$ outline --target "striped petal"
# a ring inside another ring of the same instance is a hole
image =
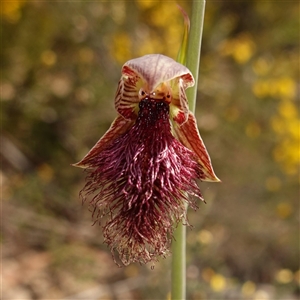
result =
[[[185,88],[185,83],[183,78],[175,78],[171,83],[172,96],[172,100],[170,104],[170,118],[172,119],[180,125],[181,125],[187,121],[188,119],[189,112],[188,101],[186,97]]]
[[[202,181],[219,182],[221,181],[215,174],[212,165],[210,157],[208,153],[201,137],[198,130],[196,120],[193,114],[189,111],[188,119],[185,123],[181,125],[177,122],[172,122],[174,132],[179,141],[186,147],[194,152],[197,156],[198,162],[202,167],[203,174],[201,178]]]
[[[111,126],[108,130],[104,135],[93,147],[85,156],[82,160],[77,163],[73,164],[73,166],[83,168],[94,168],[94,166],[92,162],[94,158],[98,156],[101,152],[117,138],[132,127],[134,123],[134,121],[124,119],[122,116],[118,116],[113,122]]]
[[[142,57],[130,60],[124,64],[122,71],[124,77],[137,76],[143,80],[147,85],[148,90],[151,91],[155,89],[159,85],[164,82],[167,82],[180,77],[183,79],[185,89],[189,87],[194,85],[194,80],[190,71],[186,67],[170,58],[166,56],[159,54],[150,54]]]
[[[138,94],[139,89],[142,85],[142,80],[140,76],[136,74],[134,70],[124,65],[122,72],[122,76],[119,82],[115,98],[115,107],[119,114],[124,118],[128,120],[132,120],[136,119],[138,111],[138,104],[140,100]]]

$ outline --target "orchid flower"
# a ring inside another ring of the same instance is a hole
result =
[[[195,117],[189,109],[185,90],[194,85],[194,79],[191,73],[186,67],[170,58],[159,54],[152,54],[127,61],[122,68],[122,74],[115,97],[115,105],[118,115],[108,130],[83,159],[74,165],[87,170],[86,184],[81,192],[83,200],[88,199],[93,212],[94,221],[100,223],[103,227],[104,240],[110,248],[116,263],[127,265],[132,262],[146,263],[157,260],[161,256],[165,257],[169,253],[175,225],[181,221],[187,223],[185,204],[197,209],[196,198],[204,201],[196,180],[215,182],[219,181],[213,170],[209,155],[198,131]]]

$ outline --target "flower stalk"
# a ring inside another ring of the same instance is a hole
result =
[[[193,75],[195,80],[195,85],[187,90],[187,96],[189,103],[189,108],[192,113],[195,113],[197,88],[200,60],[200,54],[204,19],[205,5],[205,0],[194,0],[193,3],[192,8],[191,27],[188,38],[186,38],[187,26],[186,18],[184,14],[185,24],[185,30],[181,48],[178,57],[179,62],[185,64],[186,59],[186,65]],[[172,273],[171,278],[172,282],[171,291],[171,300],[182,300],[186,299],[186,226],[180,222],[177,227],[174,233],[174,240],[172,244]],[[186,54],[182,54],[186,48],[187,48]],[[186,42],[189,45],[186,47]]]

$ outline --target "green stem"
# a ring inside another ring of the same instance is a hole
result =
[[[194,77],[195,81],[195,85],[187,90],[187,97],[189,101],[189,106],[191,111],[195,114],[196,100],[197,92],[198,78],[200,62],[200,56],[202,36],[205,8],[205,0],[194,0],[193,3],[192,10],[191,27],[189,37],[189,41],[187,55],[187,62],[186,66],[192,73]]]
[[[171,294],[171,300],[182,300],[186,298],[186,226],[181,223],[179,223],[175,231],[174,236],[175,239],[172,244],[172,268],[171,281],[172,285]]]
[[[205,6],[205,0],[194,0],[192,8],[191,27],[189,37],[187,53],[186,57],[188,69],[192,72],[195,80],[195,87],[187,89],[187,97],[189,101],[189,107],[192,112],[195,113],[197,88],[200,58],[201,43],[202,37],[203,26]],[[182,300],[186,299],[186,226],[181,223],[179,223],[175,231],[174,236],[175,239],[172,245],[172,274],[171,278],[172,282],[171,297],[172,300]]]

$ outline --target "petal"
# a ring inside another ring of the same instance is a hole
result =
[[[219,182],[220,180],[215,174],[212,166],[210,157],[203,142],[198,130],[196,120],[193,114],[189,111],[188,121],[184,123],[180,126],[176,121],[172,123],[174,132],[179,141],[185,146],[189,149],[193,151],[196,155],[198,159],[198,163],[202,166],[202,170],[204,174],[204,177],[200,177],[202,181],[206,181]]]
[[[138,92],[141,85],[142,87],[142,80],[133,70],[128,67],[123,67],[123,74],[118,84],[118,88],[115,97],[115,107],[119,114],[123,116],[123,118],[130,120],[136,119],[138,111],[138,105],[139,101]]]
[[[123,75],[124,73],[128,73],[128,69],[133,70],[135,75],[137,75],[143,79],[148,85],[148,89],[151,91],[155,89],[160,83],[170,81],[175,78],[181,77],[183,80],[185,89],[186,88],[194,85],[194,80],[192,75],[188,68],[168,57],[160,54],[150,54],[134,59],[130,60],[124,64],[122,71]]]
[[[177,78],[171,81],[172,97],[172,101],[170,105],[170,118],[180,125],[184,123],[188,120],[189,110],[187,98],[186,96],[184,82],[182,78]]]
[[[129,129],[134,123],[134,121],[124,119],[122,116],[118,116],[114,121],[111,126],[108,130],[103,136],[85,156],[82,160],[77,163],[76,163],[72,165],[76,167],[87,168],[93,168],[93,165],[89,162],[98,155],[111,143],[118,137]]]

